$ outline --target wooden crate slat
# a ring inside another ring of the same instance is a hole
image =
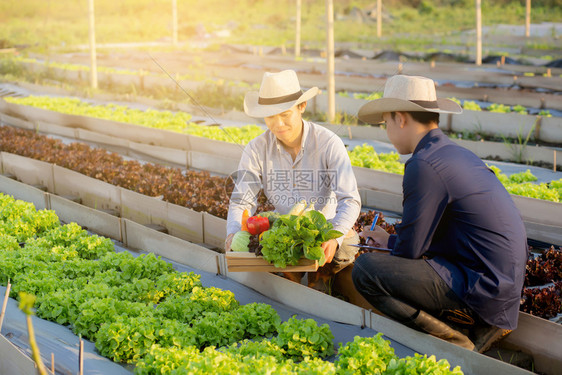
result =
[[[226,259],[229,272],[296,272],[317,271],[318,267],[318,261],[304,258],[300,259],[297,265],[293,266],[288,266],[285,268],[278,268],[268,262],[261,256],[257,256],[253,253],[241,252],[230,252],[226,254]]]

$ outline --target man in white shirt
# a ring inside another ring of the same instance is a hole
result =
[[[265,73],[259,92],[247,92],[244,101],[245,113],[252,117],[263,118],[269,130],[251,141],[245,148],[239,164],[237,182],[231,198],[227,221],[227,237],[224,248],[229,251],[232,238],[241,227],[242,212],[247,209],[253,214],[257,206],[257,194],[262,187],[268,200],[280,214],[287,214],[294,204],[304,199],[308,203],[314,203],[316,210],[322,211],[335,228],[345,236],[322,243],[326,259],[324,270],[329,269],[329,274],[334,274],[353,262],[358,249],[348,245],[359,243],[358,237],[352,228],[360,212],[361,204],[356,181],[345,146],[338,136],[325,128],[302,119],[308,101],[318,94],[318,88],[314,87],[303,93],[296,74],[292,69],[276,73]],[[315,287],[319,273],[309,275],[309,286]],[[286,277],[299,282],[302,274],[294,273]]]

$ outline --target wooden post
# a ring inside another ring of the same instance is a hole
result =
[[[534,137],[535,141],[539,140],[540,139],[540,135],[542,122],[542,116],[538,115],[535,122]]]
[[[2,308],[0,314],[0,333],[2,327],[6,309],[7,309],[7,304],[10,292],[11,286],[11,284],[8,280],[8,282],[5,295],[4,298]]]
[[[379,39],[382,35],[382,0],[377,0],[377,36]]]
[[[476,4],[476,55],[475,64],[479,66],[482,64],[482,30],[481,7],[481,0],[475,0]]]
[[[91,64],[90,75],[91,87],[97,90],[98,86],[97,68],[96,55],[95,28],[94,7],[94,0],[88,0],[89,27],[89,34],[90,56],[90,60]]]
[[[295,58],[299,58],[300,57],[301,49],[301,16],[302,0],[297,0],[296,8],[296,26],[295,47]]]
[[[557,168],[557,154],[556,150],[553,150],[553,172],[556,172]]]
[[[525,29],[525,37],[530,37],[530,28],[531,8],[531,0],[526,0],[526,4]]]
[[[80,336],[79,343],[79,375],[83,375],[83,371],[84,351],[83,353],[84,347],[83,341]]]
[[[55,373],[55,364],[54,353],[51,353],[51,371],[54,375]]]
[[[448,114],[447,117],[447,121],[446,130],[449,132],[453,131],[452,130],[452,122],[453,116],[452,114]]]
[[[173,46],[177,46],[178,42],[178,27],[177,6],[177,0],[172,0],[172,42]]]
[[[333,123],[335,119],[335,77],[334,42],[334,15],[333,0],[326,0],[327,46],[326,45],[327,53],[327,66],[328,82],[327,86],[328,92],[328,122]]]

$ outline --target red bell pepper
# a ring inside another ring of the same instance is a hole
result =
[[[255,216],[253,216],[248,218],[247,223],[248,232],[252,235],[258,235],[265,231],[269,229],[269,219],[265,217]]]

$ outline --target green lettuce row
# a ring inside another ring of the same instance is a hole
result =
[[[374,149],[374,147],[365,143],[365,144],[356,147],[351,151],[348,152],[352,165],[354,166],[372,169],[379,170],[391,173],[400,174],[404,174],[404,164],[399,161],[400,155],[394,152],[386,154],[382,153],[377,153]]]
[[[100,105],[93,105],[75,98],[40,96],[29,96],[22,98],[9,97],[3,98],[8,102],[36,107],[63,113],[97,118],[134,124],[146,127],[161,129],[223,141],[241,144],[246,144],[264,131],[261,127],[254,125],[247,125],[240,127],[218,127],[201,125],[191,122],[191,115],[184,112],[161,111],[149,109],[144,111],[114,104]]]
[[[30,96],[22,98],[9,97],[3,98],[9,102],[36,107],[63,113],[92,117],[135,124],[143,126],[168,130],[231,143],[245,144],[265,131],[261,127],[254,125],[248,125],[240,127],[224,127],[220,128],[200,125],[190,122],[191,115],[181,112],[177,112],[150,110],[143,111],[129,108],[125,106],[112,104],[104,105],[93,105],[75,98],[40,96]],[[398,161],[399,155],[395,153],[385,154],[376,154],[371,146],[363,145],[355,148],[350,154],[352,165],[381,170],[393,173],[403,173],[403,164]]]
[[[548,183],[543,183],[537,184],[533,182],[538,179],[528,170],[508,176],[502,173],[500,169],[492,165],[487,166],[492,169],[500,181],[509,193],[522,196],[556,202],[562,202],[562,179],[552,181]]]
[[[7,245],[0,253],[0,273],[5,283],[10,278],[14,285],[12,292],[16,296],[20,290],[37,294],[37,316],[65,325],[70,325],[74,332],[95,341],[102,352],[117,360],[135,361],[143,352],[147,340],[152,337],[142,319],[149,321],[156,332],[155,337],[161,345],[197,345],[201,347],[228,344],[241,339],[274,334],[280,321],[278,314],[269,305],[255,304],[240,306],[231,292],[213,288],[202,288],[199,275],[174,272],[170,264],[150,254],[133,257],[129,252],[115,253],[112,241],[106,238],[91,235],[74,223],[61,226],[55,214],[57,227],[45,232],[43,236],[30,239],[23,249],[10,233],[5,233],[0,237]],[[154,309],[154,304],[167,302],[165,298],[178,298],[179,293],[198,306],[198,314],[191,316],[196,322],[184,323],[161,316],[159,309]],[[136,338],[143,336],[143,342],[131,342],[127,340],[103,340],[112,329],[122,330],[127,326]],[[15,207],[23,207],[30,212],[34,211],[32,205],[0,195],[6,212]],[[138,334],[138,329],[146,329]]]
[[[556,180],[546,183],[533,183],[538,180],[529,170],[513,174],[509,176],[501,173],[501,169],[492,165],[487,166],[493,170],[500,181],[509,193],[516,195],[556,202],[562,202],[562,179]],[[353,151],[349,152],[352,165],[367,168],[379,170],[392,173],[400,174],[404,174],[404,164],[399,161],[399,155],[395,153],[385,154],[378,154],[371,145],[365,144],[364,145],[355,147]]]
[[[115,253],[111,240],[91,235],[75,224],[60,226],[44,232],[42,236],[31,238],[22,249],[10,232],[0,236],[8,246],[0,251],[0,280],[13,279],[15,291],[34,292],[37,296],[37,315],[70,327],[74,332],[94,341],[102,354],[117,361],[137,363],[138,373],[170,373],[174,367],[179,374],[192,371],[214,373],[261,373],[275,368],[284,373],[335,374],[336,365],[321,359],[334,354],[333,337],[327,325],[318,326],[312,319],[302,320],[292,318],[283,323],[274,309],[268,305],[256,303],[240,306],[231,293],[215,288],[201,288],[199,275],[174,272],[170,265],[151,254],[134,258],[127,252]],[[157,306],[177,298],[176,290],[189,301],[196,301],[209,308],[187,322],[165,318]],[[170,355],[180,353],[181,364],[171,364]],[[264,336],[272,338],[249,344],[248,339]],[[221,352],[213,349],[218,346],[226,347]]]
[[[8,235],[14,238],[18,242],[24,242],[47,231],[60,225],[58,218],[52,211],[44,210],[37,211],[32,203],[25,202],[20,200],[16,201],[13,197],[2,194],[0,196],[0,236]]]
[[[183,112],[177,112],[150,110],[142,111],[115,104],[101,105],[93,105],[76,98],[72,98],[41,96],[31,96],[23,98],[5,97],[6,101],[18,104],[28,105],[59,112],[124,122],[149,127],[169,130],[216,140],[242,144],[247,144],[250,140],[263,133],[263,129],[255,125],[248,125],[241,127],[212,127],[199,125],[190,122],[191,116]],[[373,147],[367,144],[363,144],[348,152],[352,165],[367,168],[398,174],[404,174],[404,164],[399,161],[399,155],[395,153],[382,154],[376,153]],[[534,184],[529,181],[518,181],[520,175],[532,174],[528,171],[512,175],[508,178],[509,184],[500,178],[509,192],[513,194],[557,202],[562,201],[562,193],[560,188],[552,187],[552,183],[562,184],[562,179],[546,184]]]
[[[234,373],[245,374],[268,373],[297,374],[346,374],[378,374],[382,375],[407,374],[411,375],[422,374],[460,375],[464,372],[458,366],[451,370],[448,361],[444,359],[437,361],[434,356],[420,355],[416,353],[414,357],[398,358],[394,353],[389,341],[382,338],[381,332],[373,337],[355,337],[354,341],[340,346],[337,357],[333,363],[317,357],[306,356],[300,360],[286,357],[286,351],[275,338],[256,341],[245,341],[215,350],[210,346],[200,352],[194,347],[180,349],[176,347],[166,348],[154,344],[137,364],[135,370],[136,375],[209,373],[218,374],[230,374]]]

